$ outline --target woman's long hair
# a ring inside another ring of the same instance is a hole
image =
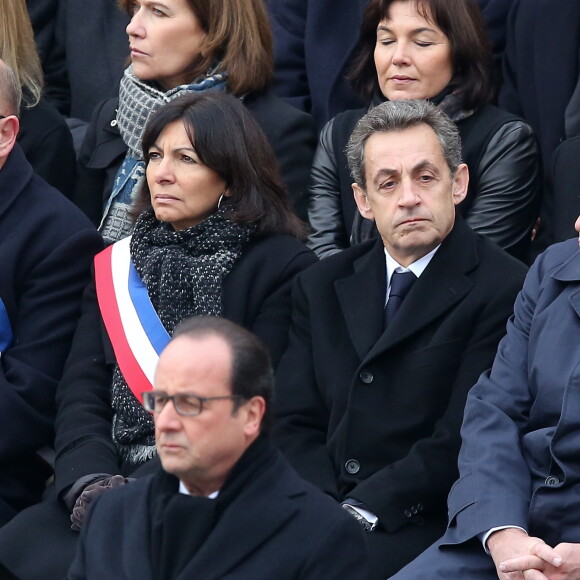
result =
[[[303,224],[292,212],[282,183],[276,158],[266,137],[258,124],[238,99],[230,95],[217,91],[190,94],[177,98],[162,107],[150,118],[145,129],[142,142],[145,163],[149,163],[149,152],[165,127],[172,122],[181,121],[200,161],[205,165],[218,173],[225,182],[230,195],[224,201],[232,208],[228,218],[235,222],[256,224],[257,228],[254,237],[261,237],[274,234],[288,234],[299,238],[303,237]],[[136,206],[136,211],[141,211],[151,205],[149,188],[146,180]]]

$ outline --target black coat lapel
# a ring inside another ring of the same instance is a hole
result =
[[[287,468],[283,459],[279,456],[274,464],[245,490],[234,503],[230,505],[209,537],[190,565],[186,566],[177,580],[221,578],[250,554],[264,544],[297,513],[298,507],[291,497],[304,492],[296,486],[297,476]]]
[[[337,280],[334,285],[352,343],[360,359],[364,358],[380,336],[383,330],[383,318],[386,290],[386,260],[381,239],[369,247],[369,251],[354,261],[353,265],[354,273],[350,276]]]

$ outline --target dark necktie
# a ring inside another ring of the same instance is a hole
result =
[[[395,271],[392,275],[390,293],[384,311],[384,326],[386,328],[395,316],[407,294],[417,279],[417,277],[411,271],[403,272],[399,272]]]

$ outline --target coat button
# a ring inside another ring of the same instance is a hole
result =
[[[412,513],[411,511],[407,509],[407,510],[404,511],[404,514],[406,518],[411,518],[413,514]]]
[[[418,513],[418,508],[417,506],[413,506],[411,509],[411,511],[413,515],[417,515]]]
[[[365,384],[369,384],[373,382],[374,378],[373,373],[366,369],[361,371],[359,377],[361,381]]]
[[[418,503],[420,504],[417,504],[417,508],[419,512],[422,512],[424,509],[424,507],[422,503]]]
[[[346,471],[350,474],[355,474],[359,472],[360,470],[360,465],[358,461],[354,459],[350,459],[345,463],[345,467]]]
[[[554,476],[548,476],[545,481],[545,483],[547,486],[554,487],[558,485],[559,485],[560,481],[558,477]]]
[[[117,123],[117,121],[118,120],[114,119],[110,122],[110,126],[112,127],[116,127]]]

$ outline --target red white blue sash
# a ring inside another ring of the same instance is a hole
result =
[[[131,391],[142,403],[142,392],[153,389],[153,379],[159,356],[170,339],[150,301],[146,288],[139,276],[131,260],[130,253],[130,236],[110,246],[95,257],[95,278],[98,303],[105,326],[113,347],[119,367]]]

